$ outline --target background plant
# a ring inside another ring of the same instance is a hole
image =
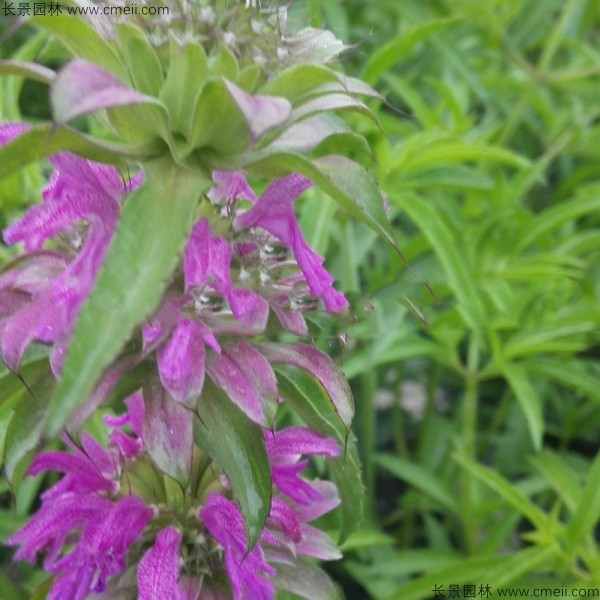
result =
[[[387,196],[394,228],[409,269],[369,229],[337,214],[335,203],[316,193],[306,202],[301,225],[309,242],[320,253],[326,252],[343,289],[357,292],[348,323],[340,328],[328,322],[315,323],[315,343],[335,353],[353,385],[359,414],[355,426],[360,443],[368,501],[369,524],[345,543],[346,558],[332,570],[351,598],[429,598],[435,584],[485,583],[495,587],[600,586],[600,562],[594,533],[599,517],[600,464],[596,458],[600,421],[598,382],[598,290],[600,185],[598,181],[598,14],[593,0],[489,2],[359,2],[334,0],[293,6],[299,21],[306,15],[317,25],[327,24],[346,42],[358,44],[346,53],[346,67],[365,77],[391,103],[375,106],[382,131],[365,121],[355,122],[374,147],[374,168]],[[27,199],[39,176],[34,169],[22,185]],[[36,489],[16,505],[26,515]],[[12,524],[13,510],[6,510],[6,521]]]

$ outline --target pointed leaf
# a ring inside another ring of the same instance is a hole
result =
[[[114,359],[136,326],[151,314],[158,304],[185,243],[200,195],[210,184],[210,179],[201,171],[184,169],[164,158],[147,164],[144,182],[126,201],[116,231],[91,294],[79,313],[57,390],[52,399],[46,427],[51,436],[55,436],[78,405],[82,404],[94,387],[102,372]]]
[[[537,392],[530,382],[525,369],[521,364],[505,364],[502,368],[503,373],[509,383],[522,410],[526,418],[533,445],[537,452],[541,449],[542,441],[544,430],[544,423],[541,400]]]
[[[270,510],[272,487],[269,462],[264,443],[263,429],[253,422],[220,390],[207,379],[199,404],[199,419],[194,419],[194,440],[197,445],[208,453],[226,473],[232,484],[235,499],[240,506],[244,518],[249,548],[258,541]]]
[[[287,99],[273,96],[255,95],[249,94],[229,81],[224,80],[224,83],[231,97],[246,121],[251,134],[251,138],[254,143],[257,140],[268,131],[285,123],[291,115],[292,109],[291,105]]]
[[[459,455],[455,455],[452,457],[471,473],[501,497],[512,507],[527,518],[537,529],[545,529],[549,519],[547,515],[523,493],[498,473],[487,467],[482,466],[478,463]]]
[[[447,487],[442,481],[428,470],[420,465],[390,454],[377,454],[374,459],[376,464],[400,479],[405,481],[415,488],[434,500],[451,512],[459,514],[459,509],[458,504],[451,488]]]
[[[415,195],[398,195],[393,198],[397,203],[417,225],[436,253],[447,277],[449,284],[459,302],[461,313],[466,323],[475,331],[479,330],[484,320],[484,309],[474,280],[459,244],[448,225],[430,203]]]
[[[598,491],[600,488],[600,453],[595,458],[587,474],[585,485],[578,502],[573,515],[567,526],[567,542],[570,549],[573,550],[581,543],[584,538],[588,536],[593,539],[597,524],[600,519],[600,495]]]
[[[330,398],[333,405],[346,430],[350,427],[354,413],[354,403],[350,387],[343,373],[330,357],[314,346],[307,344],[268,343],[256,344],[259,349],[272,364],[289,364],[304,370],[319,381]]]
[[[57,74],[54,71],[36,63],[13,60],[2,60],[0,63],[0,74],[12,75],[16,75],[47,84],[51,84]]]
[[[176,480],[184,488],[189,480],[192,461],[193,440],[192,435],[192,424],[193,414],[184,406],[174,400],[161,384],[159,378],[155,375],[148,379],[143,389],[143,393],[145,408],[142,435],[144,447],[156,465],[165,473]]]

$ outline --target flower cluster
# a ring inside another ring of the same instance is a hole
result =
[[[157,310],[137,331],[139,350],[123,352],[106,372],[86,405],[70,420],[73,427],[83,422],[102,402],[123,373],[136,364],[147,363],[154,372],[135,394],[126,399],[127,412],[119,417],[104,417],[111,429],[107,449],[84,432],[78,444],[65,437],[69,451],[42,452],[28,469],[31,475],[52,469],[65,476],[42,495],[42,507],[7,542],[19,546],[15,556],[33,562],[38,551],[45,551],[44,570],[55,574],[49,598],[65,600],[101,597],[191,599],[203,598],[272,599],[276,585],[293,586],[294,592],[310,598],[310,579],[303,581],[307,572],[323,576],[315,565],[300,563],[302,555],[332,560],[340,556],[331,539],[309,523],[339,505],[336,487],[328,481],[307,481],[300,476],[307,464],[302,455],[338,456],[337,442],[303,427],[274,428],[274,418],[280,399],[273,363],[288,363],[309,371],[335,401],[349,392],[327,355],[307,344],[280,344],[263,340],[271,313],[283,330],[299,335],[308,332],[303,313],[322,304],[329,311],[344,311],[347,301],[333,286],[322,260],[304,241],[294,215],[293,202],[312,182],[296,174],[274,180],[258,198],[240,172],[217,172],[185,247],[180,271],[175,273]],[[115,167],[95,163],[64,152],[49,157],[54,169],[40,204],[32,207],[3,233],[7,243],[23,242],[26,252],[0,274],[0,348],[4,362],[16,372],[28,346],[34,341],[51,345],[50,363],[58,378],[79,307],[91,291],[117,223],[121,205],[141,181],[142,173],[125,180]],[[207,375],[250,420],[262,427],[273,487],[269,515],[256,545],[248,547],[244,520],[225,472],[195,444],[192,431],[196,412],[202,415],[202,393]],[[0,144],[25,131],[26,125],[13,123],[0,127]],[[284,566],[303,564],[304,577],[279,577]],[[182,499],[175,501],[169,490],[175,479]]]
[[[200,482],[196,489],[184,491],[185,501],[176,506],[169,504],[165,477],[153,465],[146,452],[141,434],[145,416],[144,399],[137,393],[124,400],[128,411],[118,417],[104,417],[112,429],[106,449],[84,431],[80,447],[67,439],[69,451],[42,452],[28,469],[32,475],[48,470],[63,472],[63,479],[42,494],[42,505],[27,523],[7,540],[8,544],[19,546],[15,556],[34,562],[38,551],[45,551],[44,568],[55,576],[48,598],[52,600],[81,600],[92,597],[129,598],[137,596],[140,600],[167,599],[227,598],[256,600],[273,598],[278,564],[295,562],[301,555],[333,560],[341,556],[329,538],[308,523],[337,506],[339,502],[335,486],[327,481],[308,481],[299,476],[307,462],[299,460],[301,455],[336,456],[339,451],[336,443],[306,428],[292,427],[265,433],[274,489],[270,513],[258,543],[249,549],[246,542],[243,517],[236,503],[232,500],[229,482],[210,461],[197,457],[194,478]]]

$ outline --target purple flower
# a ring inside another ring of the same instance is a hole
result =
[[[337,456],[339,452],[339,448],[335,440],[322,436],[308,428],[298,427],[289,427],[277,432],[265,432],[265,440],[271,466],[273,484],[280,492],[299,504],[309,504],[323,499],[319,490],[298,475],[302,472],[309,462],[300,458],[305,454],[317,454],[330,457]]]
[[[42,494],[42,505],[26,524],[7,539],[7,544],[20,546],[15,553],[15,559],[25,558],[33,563],[37,552],[45,552],[44,569],[56,574],[48,596],[50,600],[83,600],[92,592],[105,592],[108,577],[121,573],[125,566],[125,558],[130,546],[137,540],[154,513],[140,497],[131,494],[121,495],[119,480],[124,466],[125,456],[121,448],[140,448],[136,438],[122,432],[116,443],[105,449],[84,431],[81,438],[81,449],[68,440],[70,451],[50,451],[39,454],[30,466],[28,474],[34,475],[47,470],[56,470],[64,474],[61,480]],[[122,423],[137,426],[137,399],[127,399],[132,408],[130,417],[115,420]],[[133,450],[127,454],[129,459],[137,455]],[[126,436],[130,439],[131,445],[124,444]],[[67,543],[70,549],[61,555]]]
[[[232,588],[234,600],[271,600],[274,596],[274,588],[267,576],[275,574],[276,570],[267,563],[260,544],[255,545],[252,549],[248,550],[246,542],[243,518],[237,505],[232,501],[219,494],[209,494],[203,506],[198,515],[210,533],[224,549],[224,556],[225,566]],[[261,538],[267,540],[274,539],[265,532]]]
[[[43,202],[30,208],[22,218],[4,230],[4,240],[10,244],[24,242],[26,252],[34,253],[28,266],[29,287],[22,287],[9,281],[0,282],[0,289],[27,294],[20,306],[16,306],[3,324],[0,334],[0,347],[5,363],[13,370],[17,370],[24,351],[33,340],[54,344],[51,362],[54,372],[59,372],[65,349],[79,306],[90,292],[115,227],[122,197],[139,183],[139,176],[125,183],[115,167],[95,163],[65,152],[52,155],[49,160],[55,168],[48,184],[43,191]],[[55,253],[55,269],[50,280],[44,272],[49,266],[48,254],[40,251],[45,241],[60,234],[67,243],[65,250]],[[14,122],[0,128],[0,143],[4,143],[28,127]],[[39,278],[35,282],[35,267]]]
[[[303,238],[293,210],[293,203],[302,192],[313,185],[311,181],[297,173],[275,180],[269,185],[253,207],[249,211],[237,214],[234,220],[234,226],[237,230],[259,227],[269,232],[291,248],[304,275],[310,291],[316,296],[321,297],[327,310],[337,312],[346,309],[348,305],[345,297],[332,287],[333,277],[322,267],[324,259],[311,249]]]
[[[137,571],[138,593],[138,600],[179,600],[181,596],[177,586],[179,574],[179,561],[180,555],[181,533],[173,527],[167,527],[158,532],[154,544],[144,555],[139,563]]]

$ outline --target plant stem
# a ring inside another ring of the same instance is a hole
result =
[[[472,336],[469,345],[467,369],[465,375],[465,392],[463,400],[462,449],[464,456],[471,460],[476,460],[476,435],[478,400],[478,378],[479,346]],[[466,548],[469,554],[474,554],[476,550],[478,525],[473,508],[473,478],[467,470],[463,468],[461,480],[461,489],[460,500],[463,519],[463,528]]]

